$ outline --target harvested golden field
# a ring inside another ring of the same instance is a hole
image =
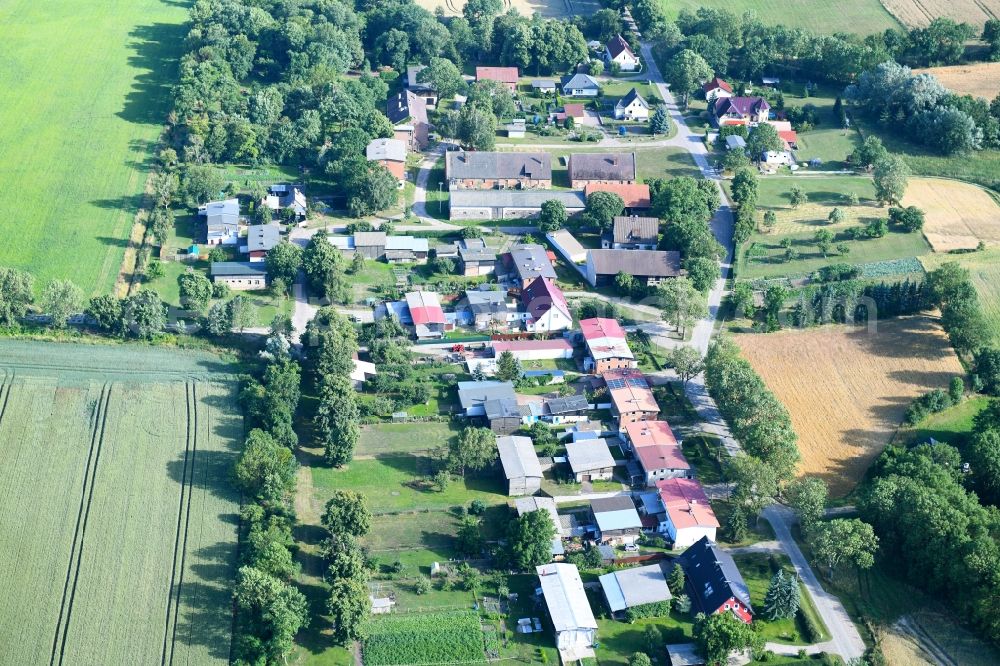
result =
[[[926,222],[923,230],[926,238],[936,252],[947,252],[957,249],[975,249],[981,240],[988,245],[1000,245],[1000,207],[991,195],[983,188],[959,181],[933,178],[913,178],[909,184],[902,204],[916,206],[926,213]]]
[[[938,67],[913,70],[917,73],[928,73],[933,75],[948,89],[959,94],[967,94],[976,97],[981,97],[991,101],[1000,93],[1000,62],[985,62],[972,64]]]
[[[926,317],[909,317],[879,321],[873,332],[863,327],[836,326],[762,334],[741,334],[734,337],[742,352],[789,412],[798,437],[801,456],[799,473],[819,476],[827,482],[832,496],[843,496],[852,490],[894,433],[912,399],[932,388],[945,388],[952,377],[964,371],[938,324]]]
[[[961,22],[968,22],[980,28],[988,19],[1000,17],[1000,0],[881,0],[882,5],[899,21],[909,27],[925,27],[935,18],[948,18]]]

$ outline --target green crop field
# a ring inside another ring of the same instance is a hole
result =
[[[0,341],[0,450],[7,464],[0,485],[0,581],[0,663],[156,663],[227,664],[232,620],[230,589],[235,567],[238,497],[230,488],[229,478],[243,428],[228,367],[212,357],[156,349]]]
[[[372,619],[368,637],[364,642],[362,654],[364,666],[391,666],[401,664],[477,663],[484,661],[486,649],[498,657],[499,647],[495,633],[483,631],[478,614],[473,611],[415,613]]]
[[[899,22],[876,0],[846,0],[835,3],[817,2],[809,0],[660,0],[670,18],[675,18],[681,10],[695,11],[701,7],[727,10],[739,16],[749,11],[766,23],[807,29],[819,34],[828,34],[840,32],[868,34],[883,31],[888,28],[901,28]]]
[[[35,274],[38,291],[54,278],[71,278],[88,294],[110,293],[121,266],[124,250],[146,177],[146,162],[169,109],[169,89],[176,72],[174,61],[182,47],[187,3],[162,0],[81,0],[74,2],[11,0],[0,4],[0,87],[4,92],[0,105],[0,224],[5,241],[0,245],[0,265],[20,267]]]

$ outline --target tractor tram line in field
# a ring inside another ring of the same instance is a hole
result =
[[[104,438],[111,395],[112,383],[106,382],[102,387],[100,396],[94,409],[91,426],[91,441],[86,464],[79,509],[71,548],[58,619],[55,631],[49,665],[61,664],[65,653],[82,558],[85,537],[102,445]]]
[[[4,370],[4,376],[2,382],[0,382],[0,425],[2,425],[3,419],[6,413],[10,395],[13,387],[13,383],[16,377],[16,373],[12,372],[8,374],[6,370]]]
[[[196,382],[185,382],[185,392],[187,425],[184,458],[178,507],[178,514],[173,556],[173,562],[166,609],[161,665],[172,664],[176,642],[177,626],[183,583],[183,578],[186,556],[197,448],[198,419]]]

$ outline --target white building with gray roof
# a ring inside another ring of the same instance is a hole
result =
[[[555,642],[563,663],[569,663],[595,656],[593,648],[596,639],[597,623],[587,597],[579,571],[575,565],[563,563],[552,563],[536,567],[544,600],[555,631]]]
[[[609,480],[613,477],[614,459],[605,439],[589,439],[566,443],[567,458],[576,482],[599,480]]]
[[[527,190],[521,189],[490,189],[488,190],[452,190],[449,194],[449,218],[453,220],[460,219],[476,219],[480,220],[503,219],[528,219],[539,216],[543,202],[551,200],[561,201],[570,217],[585,210],[586,199],[582,191]]]

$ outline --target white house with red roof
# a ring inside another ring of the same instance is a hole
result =
[[[539,333],[567,330],[571,328],[573,319],[566,299],[563,293],[552,280],[542,277],[537,277],[523,289],[521,296],[522,307],[527,316],[525,320],[525,328],[528,332]]]
[[[709,103],[713,103],[718,99],[732,97],[734,94],[731,86],[725,81],[718,77],[714,77],[703,85],[702,88],[705,98]]]
[[[638,421],[624,425],[626,446],[631,449],[643,471],[645,484],[651,488],[659,481],[670,478],[688,478],[692,476],[692,467],[683,454],[681,447],[667,421]]]
[[[420,291],[407,293],[404,298],[408,309],[417,339],[440,338],[444,336],[446,320],[437,294],[433,292]]]
[[[686,548],[704,537],[714,542],[716,538],[716,531],[721,526],[712,509],[705,491],[697,480],[684,478],[671,478],[656,482],[664,512],[664,517],[657,530],[666,534],[672,540],[674,549]]]
[[[621,35],[617,35],[605,45],[605,60],[610,65],[617,64],[621,71],[634,71],[639,68],[639,58],[632,49],[626,40]]]
[[[580,327],[581,333],[586,345],[588,355],[584,362],[584,368],[599,375],[610,370],[637,368],[637,362],[628,345],[625,332],[616,320],[608,318],[593,318],[580,321]]]

